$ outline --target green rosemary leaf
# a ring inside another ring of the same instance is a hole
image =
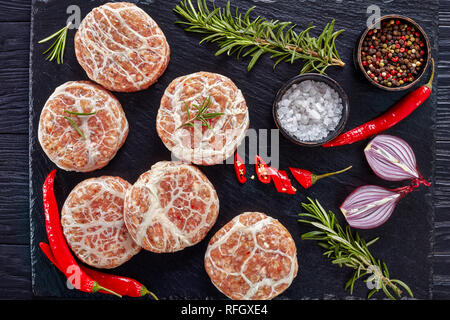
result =
[[[391,283],[392,282],[396,283],[405,289],[410,296],[410,297],[414,297],[414,296],[411,290],[408,285],[406,285],[403,281],[396,279],[391,279]]]
[[[367,298],[368,299],[370,299],[371,298],[373,294],[377,293],[379,291],[377,289],[373,289],[368,293]]]
[[[349,290],[351,295],[353,295],[354,287],[355,284],[357,279],[360,277],[357,272],[355,272],[353,277],[351,283]]]
[[[58,63],[61,64],[63,63],[63,59],[66,45],[67,36],[67,32],[64,32],[63,34],[63,38],[61,42],[61,50],[62,54],[58,55]]]
[[[250,71],[253,67],[259,58],[264,52],[264,51],[262,48],[260,49],[252,55],[252,58],[247,68],[248,71]]]
[[[52,50],[57,44],[58,43],[58,39],[57,38],[47,50],[43,52],[43,56],[44,55]]]
[[[347,281],[344,287],[345,290],[349,289],[355,281],[356,272],[354,273],[353,273],[352,277]],[[352,290],[349,291],[352,293]]]
[[[389,278],[389,272],[386,264],[384,262],[382,263],[385,276]]]
[[[247,49],[242,56],[245,57],[252,54],[260,48],[258,47],[252,47],[248,49]]]
[[[191,106],[198,110],[200,110],[200,106],[199,106],[195,104],[191,104]],[[188,118],[190,118],[189,116]]]
[[[210,119],[218,117],[223,115],[226,113],[221,112],[217,112],[215,113],[207,113],[202,116],[203,119]]]
[[[383,283],[382,286],[381,285],[383,291],[388,298],[392,300],[396,300],[395,298],[389,291]]]
[[[213,130],[212,129],[207,121],[203,119],[199,120],[201,121],[203,126],[206,126],[209,130]]]
[[[310,239],[318,237],[316,236],[321,236],[325,234],[325,233],[321,231],[317,231],[313,230],[315,231],[311,231],[307,233],[302,234],[302,238],[305,239]]]
[[[76,123],[75,121],[70,118],[66,116],[63,117],[71,124],[71,125],[79,134],[82,138],[83,140],[87,140],[84,134],[77,124]]]
[[[341,258],[332,260],[333,265],[334,264],[338,264],[340,265],[346,263],[350,261],[349,259],[344,257],[345,258]]]
[[[37,42],[40,44],[48,41],[54,38],[59,36],[64,30],[67,27],[64,27],[53,34]]]
[[[368,247],[374,243],[378,240],[379,240],[379,237],[378,237],[376,238],[375,238],[371,240],[368,242],[367,242],[366,246]]]
[[[236,45],[234,43],[230,43],[232,44],[229,44],[223,47],[216,52],[215,55],[216,56],[223,54],[223,53],[228,51],[228,55],[231,55],[229,54],[230,50]]]
[[[187,114],[188,119],[190,119],[190,115],[189,108],[188,104],[185,102],[184,102]]]
[[[94,115],[97,113],[95,112],[85,113],[73,112],[68,110],[64,110],[64,112],[71,115],[80,116],[87,116]]]
[[[199,115],[200,113],[202,117],[203,115],[203,114],[208,108],[209,110],[209,107],[211,103],[210,96],[208,96],[208,98],[203,100],[202,104],[199,110]]]

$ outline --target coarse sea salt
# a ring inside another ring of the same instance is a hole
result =
[[[296,84],[294,84],[287,90],[278,103],[277,113],[280,125],[289,134],[299,140],[308,142],[321,140],[327,137],[329,133],[335,130],[340,121],[342,116],[343,106],[342,100],[337,91],[324,82],[310,80],[306,80]]]

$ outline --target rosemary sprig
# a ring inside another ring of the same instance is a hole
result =
[[[56,37],[56,39],[53,43],[43,54],[49,53],[46,60],[52,61],[56,58],[58,64],[62,64],[63,60],[66,42],[68,29],[71,24],[69,21],[68,25],[51,35],[39,41],[38,44],[43,43],[48,41]]]
[[[74,120],[66,116],[63,117],[71,124],[71,125],[79,134],[82,138],[83,140],[87,140],[83,132],[79,127]]]
[[[202,126],[205,126],[212,131],[213,131],[209,124],[207,120],[210,119],[216,118],[225,114],[222,112],[218,112],[206,113],[209,108],[211,104],[211,100],[209,95],[209,97],[203,100],[200,106],[193,104],[191,105],[197,110],[197,114],[191,118],[191,113],[188,104],[184,102],[188,119],[188,120],[177,128],[180,128],[184,126],[190,127],[194,127],[194,123],[197,121],[200,121]]]
[[[216,7],[214,0],[210,11],[205,0],[197,0],[197,7],[189,0],[183,0],[173,10],[186,21],[176,21],[188,27],[184,30],[202,34],[206,34],[200,42],[216,42],[220,47],[215,56],[225,53],[228,55],[237,54],[236,58],[250,56],[251,58],[247,68],[249,72],[261,56],[267,53],[272,59],[276,59],[274,68],[281,62],[293,63],[302,59],[304,63],[300,73],[305,73],[311,71],[322,73],[330,66],[346,66],[340,58],[335,45],[335,40],[344,30],[334,31],[334,20],[326,25],[319,37],[311,37],[309,31],[315,27],[311,24],[304,30],[299,32],[295,31],[296,25],[289,22],[281,22],[277,20],[268,20],[259,16],[250,20],[250,14],[256,7],[251,8],[243,14],[237,7],[233,14],[230,5],[230,1],[228,1],[225,8]]]
[[[79,133],[83,140],[87,140],[83,132],[79,127],[74,120],[67,116],[64,116],[64,117],[78,133]],[[94,115],[96,114],[95,110],[94,112],[86,112],[88,113],[80,112],[75,112],[67,110],[64,110],[64,113],[66,113],[72,116],[87,116]]]
[[[309,203],[302,203],[303,208],[308,212],[299,214],[300,217],[310,218],[310,220],[299,219],[298,221],[312,225],[318,229],[302,235],[302,239],[313,240],[318,241],[318,244],[325,249],[324,255],[331,259],[333,264],[349,267],[355,270],[354,274],[345,285],[345,289],[349,289],[352,295],[355,282],[362,277],[366,277],[365,282],[369,282],[368,286],[371,290],[368,295],[369,298],[378,291],[382,290],[389,299],[401,298],[403,289],[413,298],[413,294],[408,286],[403,282],[397,279],[391,279],[386,264],[378,259],[375,259],[369,251],[369,246],[378,240],[378,237],[368,242],[361,238],[357,232],[353,234],[349,226],[344,230],[340,225],[332,211],[326,212],[317,200],[314,201],[308,197]]]

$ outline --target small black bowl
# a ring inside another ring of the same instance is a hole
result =
[[[319,146],[330,141],[339,135],[343,130],[347,122],[349,114],[349,100],[347,95],[341,86],[334,80],[327,76],[319,74],[309,73],[296,76],[285,83],[277,92],[273,106],[273,115],[276,126],[286,138],[297,145],[311,147]],[[324,139],[317,141],[301,141],[289,134],[282,126],[278,117],[278,104],[279,102],[286,92],[293,84],[297,84],[307,80],[312,80],[326,83],[337,92],[342,100],[343,107],[341,119],[334,131],[330,132]]]
[[[357,42],[356,46],[353,53],[355,65],[356,67],[371,84],[381,89],[388,91],[399,91],[406,90],[410,88],[420,82],[426,71],[431,61],[431,48],[430,41],[427,35],[421,26],[416,22],[412,19],[401,15],[391,14],[393,15],[389,15],[383,16],[376,20],[374,24],[364,30]],[[364,40],[369,31],[374,29],[377,24],[387,20],[398,20],[409,25],[414,26],[419,33],[424,39],[424,47],[423,49],[425,53],[423,57],[425,63],[420,72],[420,73],[413,82],[396,87],[389,87],[376,82],[368,76],[362,63],[361,52]]]

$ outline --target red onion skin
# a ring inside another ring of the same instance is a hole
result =
[[[398,192],[377,186],[371,185],[366,185],[357,188],[347,197],[340,207],[341,210],[350,226],[354,228],[361,229],[370,229],[375,228],[382,225],[389,219],[393,212],[398,202],[402,198],[402,194]],[[380,206],[375,207],[373,210],[371,209],[366,210],[366,214],[362,217],[355,217],[355,214],[349,214],[349,210],[353,209],[355,208],[349,208],[353,199],[361,194],[370,192],[371,191],[385,192],[386,196],[377,200],[373,200],[372,202],[378,201],[384,199],[388,196],[399,195],[396,199]],[[363,219],[367,219],[368,216],[371,217],[371,221],[360,221]],[[382,218],[376,217],[383,212]],[[384,207],[385,211],[381,211]]]
[[[371,140],[364,151],[368,164],[376,175],[381,178],[388,181],[401,181],[403,180],[420,178],[421,176],[417,168],[416,160],[414,152],[408,143],[402,139],[391,135],[379,135]],[[397,166],[391,162],[388,166],[389,160],[378,154],[374,150],[374,146],[378,148],[380,144],[384,145],[385,149],[388,144],[391,150],[395,147],[397,152],[394,156],[396,158],[404,164],[411,172],[409,172]],[[398,152],[402,152],[397,149],[403,149],[403,152],[399,156]]]

